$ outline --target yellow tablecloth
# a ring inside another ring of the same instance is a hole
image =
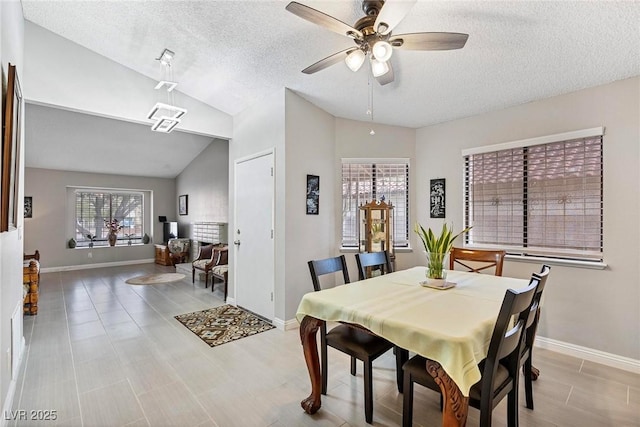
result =
[[[409,269],[317,292],[310,292],[304,296],[298,308],[296,316],[299,322],[307,315],[323,320],[348,322],[360,325],[402,347],[438,362],[458,386],[466,397],[472,385],[481,379],[481,374],[476,365],[486,356],[494,325],[506,290],[525,288],[528,284],[528,280],[454,271],[448,271],[447,280],[457,283],[456,287],[446,290],[439,290],[423,287],[419,283],[425,279],[425,267],[416,267]]]

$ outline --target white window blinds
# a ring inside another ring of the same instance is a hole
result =
[[[373,200],[379,200],[383,197],[394,206],[393,212],[394,218],[394,247],[408,247],[408,228],[409,205],[408,194],[409,186],[409,165],[407,160],[399,160],[392,162],[388,160],[356,161],[349,159],[343,159],[342,170],[342,202],[343,206],[342,235],[342,247],[358,247],[357,218],[359,207]]]
[[[88,235],[93,236],[93,245],[98,246],[106,246],[108,232],[104,222],[116,219],[122,227],[118,232],[118,241],[123,240],[137,242],[141,241],[143,233],[143,194],[131,192],[118,193],[105,191],[84,191],[76,190],[75,195],[76,240],[78,247],[88,246],[91,241]]]
[[[470,245],[502,247],[513,253],[593,260],[602,260],[603,195],[602,176],[602,135],[512,148],[489,152],[469,154],[465,156],[465,224],[474,226],[465,238]]]

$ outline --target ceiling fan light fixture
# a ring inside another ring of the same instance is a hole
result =
[[[385,41],[381,40],[375,43],[372,48],[372,52],[374,57],[379,61],[385,62],[391,58],[393,51],[391,44]]]
[[[345,60],[346,65],[354,72],[358,71],[361,67],[364,62],[365,58],[365,53],[360,49],[356,49],[348,54]]]
[[[371,67],[372,73],[374,77],[379,77],[386,74],[390,70],[389,65],[385,62],[380,61],[376,59],[372,58],[371,61]]]

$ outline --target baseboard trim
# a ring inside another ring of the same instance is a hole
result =
[[[298,323],[296,319],[292,319],[285,321],[281,319],[277,318],[273,319],[273,324],[277,329],[285,331],[295,329],[299,327]]]
[[[100,263],[77,265],[69,266],[51,267],[41,268],[41,273],[68,271],[90,269],[109,267],[113,267],[139,264],[154,263],[156,259],[148,259],[132,260]]]
[[[536,339],[535,346],[563,354],[571,356],[612,367],[631,372],[636,374],[640,374],[640,360],[638,360],[581,346],[547,338],[538,336]]]
[[[15,421],[15,417],[18,415],[11,413],[16,390],[19,374],[16,378],[12,378],[9,384],[7,395],[3,404],[2,412],[2,416],[0,422],[0,426],[4,427],[9,425],[8,421]],[[16,371],[19,372],[21,368],[24,357],[24,353],[26,348],[26,342],[23,336],[21,343],[20,355],[18,356]]]

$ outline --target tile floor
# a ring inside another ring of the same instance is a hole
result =
[[[125,284],[127,278],[148,273],[172,271],[172,267],[143,264],[131,266],[42,274],[38,316],[25,316],[24,330],[27,347],[14,399],[13,414],[25,409],[27,416],[56,412],[56,421],[28,420],[4,420],[10,426],[283,426],[364,426],[361,366],[356,377],[350,377],[348,357],[329,349],[329,389],[319,412],[313,416],[306,415],[300,408],[300,401],[309,394],[310,385],[297,330],[283,332],[275,329],[212,349],[175,320],[172,316],[223,304],[221,287],[218,283],[213,293],[200,282],[193,287],[188,276],[184,281],[164,285],[136,286]],[[541,349],[536,351],[534,364],[541,369],[541,377],[534,385],[535,411],[526,410],[521,397],[520,424],[524,426],[640,426],[640,376]],[[376,361],[374,372],[374,426],[401,426],[402,396],[396,391],[394,357],[389,353]],[[440,426],[439,396],[416,385],[414,426]],[[495,411],[494,426],[506,425],[506,407],[503,401]],[[478,425],[478,412],[471,407],[468,426]]]

